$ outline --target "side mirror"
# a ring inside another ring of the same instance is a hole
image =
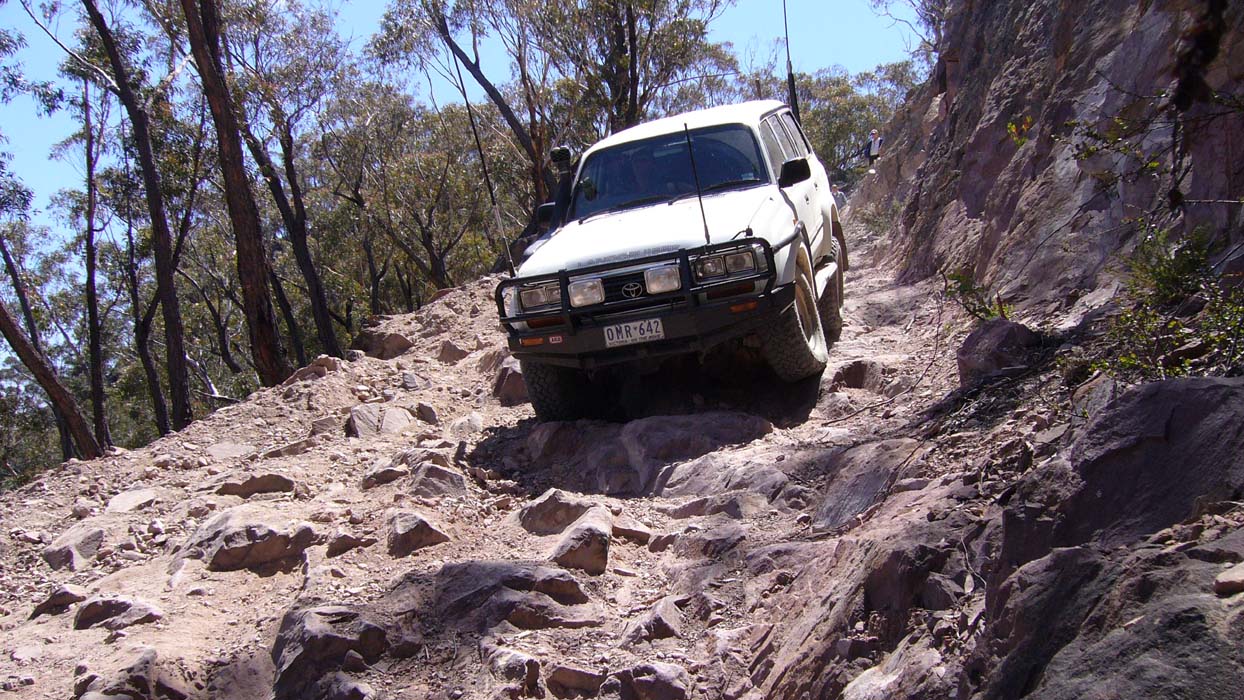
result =
[[[778,184],[780,188],[785,188],[800,182],[806,181],[811,178],[811,173],[810,166],[806,158],[801,157],[789,160],[783,163],[778,180]]]
[[[536,208],[536,222],[542,226],[547,225],[552,221],[555,209],[555,202],[547,202],[540,205]]]

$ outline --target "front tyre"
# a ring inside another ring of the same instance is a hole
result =
[[[524,360],[519,360],[530,401],[540,422],[569,421],[591,416],[599,412],[599,407],[595,405],[596,391],[585,372],[578,370]]]
[[[768,363],[780,379],[787,382],[794,382],[824,372],[828,358],[828,345],[822,328],[814,284],[805,270],[800,266],[795,283],[795,303],[780,318],[771,332],[764,337],[762,351]]]
[[[834,245],[837,252],[834,259],[838,263],[838,267],[833,278],[828,281],[826,288],[818,302],[818,313],[827,344],[831,345],[840,339],[843,327],[843,321],[841,313],[843,294],[843,271],[841,267],[841,245],[835,240]]]

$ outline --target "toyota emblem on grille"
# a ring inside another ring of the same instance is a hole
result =
[[[622,292],[625,297],[630,298],[637,298],[643,294],[643,288],[641,284],[637,282],[626,283],[622,288]]]

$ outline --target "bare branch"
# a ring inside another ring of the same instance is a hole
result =
[[[22,8],[30,18],[49,38],[69,56],[83,67],[97,76],[110,91],[117,92],[119,87],[113,78],[108,72],[92,63],[80,54],[72,49],[61,41],[42,20],[37,17],[30,5],[29,0],[19,0]]]

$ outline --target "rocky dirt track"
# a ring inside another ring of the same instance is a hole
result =
[[[764,370],[727,358],[700,372],[678,363],[631,385],[626,421],[536,425],[496,324],[490,278],[451,292],[413,316],[387,318],[358,341],[368,356],[349,361],[321,358],[279,388],[262,391],[142,450],[62,466],[0,499],[1,698],[517,698],[521,697],[718,698],[1086,697],[1090,678],[1113,673],[1115,686],[1142,698],[1199,678],[1206,698],[1237,697],[1244,678],[1239,494],[1244,478],[1240,381],[1176,383],[1143,397],[1096,378],[1071,395],[1052,359],[1077,341],[1028,335],[1005,323],[974,335],[960,355],[963,372],[987,378],[985,388],[961,389],[956,354],[972,325],[930,284],[896,286],[859,241],[847,287],[846,330],[820,383],[774,388]],[[1175,434],[1145,423],[1154,401],[1189,423]],[[1150,457],[1161,451],[1187,464],[1177,479]],[[1111,498],[1122,472],[1133,493]]]

